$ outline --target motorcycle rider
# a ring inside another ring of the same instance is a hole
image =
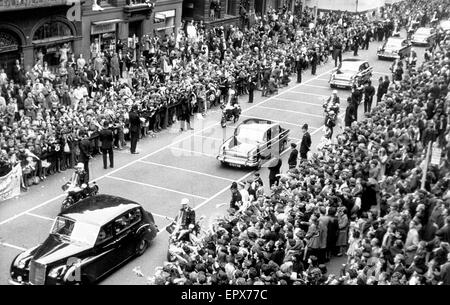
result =
[[[84,164],[80,162],[75,166],[75,170],[71,178],[63,187],[64,190],[72,191],[77,192],[82,190],[83,188],[83,184],[87,186],[88,182],[88,177],[87,173],[84,168]]]
[[[176,237],[179,232],[179,234],[177,238],[179,241],[185,234],[189,232],[189,229],[190,225],[196,226],[195,213],[195,212],[189,205],[189,199],[185,198],[184,197],[181,201],[181,208],[178,213],[178,214],[174,220],[175,224],[175,228],[172,234]]]

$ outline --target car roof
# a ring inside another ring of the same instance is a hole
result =
[[[64,217],[78,221],[101,226],[112,220],[118,216],[132,209],[140,206],[138,203],[121,197],[103,194],[100,195],[92,196],[78,202],[58,215]]]
[[[277,122],[273,122],[269,120],[254,118],[250,118],[245,120],[237,127],[243,127],[241,126],[246,125],[250,127],[247,129],[254,128],[258,130],[263,129],[267,129],[270,127],[279,125],[279,123]]]

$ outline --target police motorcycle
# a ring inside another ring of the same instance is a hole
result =
[[[220,107],[222,110],[221,124],[222,128],[226,127],[227,122],[232,121],[235,123],[239,120],[240,115],[242,111],[240,106],[238,102],[238,98],[235,91],[231,88],[229,93],[230,97],[228,101],[226,103],[222,103]]]
[[[97,185],[95,181],[91,187],[88,183],[83,183],[79,186],[72,181],[68,181],[62,186],[62,190],[67,193],[66,197],[63,201],[61,207],[61,212],[63,212],[67,209],[72,206],[79,201],[88,197],[97,195],[99,191],[99,187]]]

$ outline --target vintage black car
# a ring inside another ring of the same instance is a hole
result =
[[[142,206],[137,203],[124,198],[108,195],[98,195],[81,200],[58,215],[54,222],[49,236],[42,244],[21,253],[15,257],[10,267],[11,284],[55,285],[70,284],[91,284],[96,282],[130,259],[143,254],[152,240],[156,237],[158,230],[152,214],[144,210]]]

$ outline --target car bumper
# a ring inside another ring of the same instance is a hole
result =
[[[31,283],[23,281],[18,281],[20,280],[10,278],[8,281],[9,284],[12,285],[32,285]]]
[[[228,156],[221,155],[217,156],[217,158],[218,160],[231,166],[240,167],[256,167],[259,165],[259,161],[251,161],[247,159],[243,159],[243,158]]]
[[[338,80],[334,79],[329,81],[330,86],[342,87],[345,88],[352,87],[353,82],[349,80]]]

